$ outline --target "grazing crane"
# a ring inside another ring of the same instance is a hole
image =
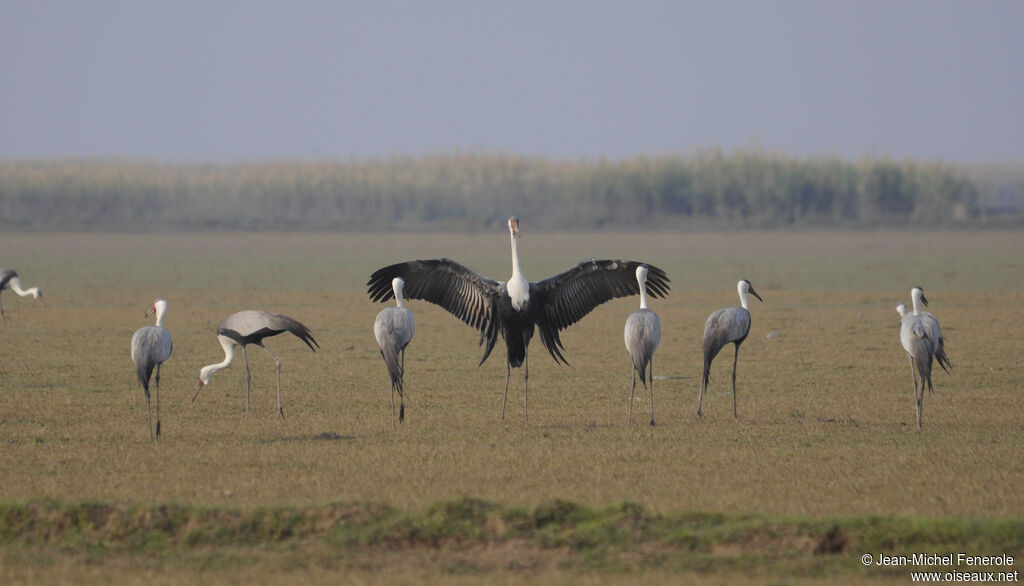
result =
[[[647,307],[646,283],[648,272],[647,266],[642,265],[636,268],[636,276],[639,287],[640,301],[640,308],[629,315],[624,328],[624,335],[625,345],[631,356],[632,362],[632,386],[627,423],[631,425],[631,416],[635,391],[636,373],[640,374],[641,381],[646,389],[650,383],[651,416],[650,425],[655,426],[653,399],[653,355],[660,341],[661,330],[659,317]]]
[[[376,317],[374,325],[374,334],[389,373],[391,386],[392,420],[394,427],[394,394],[397,389],[400,399],[399,423],[404,421],[404,386],[403,382],[405,349],[414,336],[414,319],[411,311],[404,306],[403,288],[404,280],[396,276],[392,281],[393,293],[396,300],[396,306],[382,309]]]
[[[402,262],[378,269],[368,280],[368,292],[372,301],[386,301],[392,297],[391,281],[396,277],[404,278],[406,296],[411,299],[422,299],[439,305],[481,333],[480,345],[487,344],[480,365],[488,358],[500,332],[507,346],[507,373],[502,408],[503,421],[512,367],[524,366],[524,420],[528,421],[528,346],[537,326],[544,345],[556,362],[567,363],[558,332],[575,323],[599,305],[614,298],[636,294],[640,291],[634,277],[636,268],[644,263],[625,260],[586,260],[559,274],[537,282],[528,282],[521,269],[518,249],[519,219],[512,216],[507,222],[511,240],[512,275],[507,282],[500,282],[483,276],[448,258]],[[647,292],[656,297],[667,296],[669,279],[661,269],[651,266]]]
[[[709,383],[711,364],[721,349],[728,343],[735,343],[735,350],[732,377],[734,417],[738,417],[736,405],[736,369],[738,358],[738,348],[748,335],[751,325],[751,317],[748,304],[748,293],[756,297],[759,301],[763,300],[748,280],[743,279],[738,282],[737,288],[741,303],[741,307],[728,307],[713,312],[706,321],[703,337],[703,372],[697,414],[702,418],[702,397]]]
[[[255,344],[261,347],[275,360],[277,373],[277,396],[278,406],[277,413],[280,418],[284,417],[281,402],[281,384],[280,380],[281,362],[263,343],[264,338],[270,337],[286,331],[290,332],[302,340],[315,352],[319,345],[306,326],[287,316],[256,310],[244,310],[228,316],[217,328],[217,337],[226,355],[222,362],[205,366],[200,371],[196,390],[192,399],[193,403],[204,386],[209,384],[210,379],[213,374],[231,364],[236,346],[241,346],[246,370],[246,418],[249,413],[251,378],[246,349],[248,344]]]
[[[909,358],[914,386],[916,413],[918,430],[922,427],[923,396],[926,383],[930,393],[934,391],[931,379],[932,362],[934,358],[947,374],[952,366],[944,350],[944,342],[937,319],[933,314],[919,310],[921,304],[928,305],[922,286],[912,288],[911,293],[913,312],[907,313],[905,307],[901,318],[900,333],[901,343]],[[920,372],[920,385],[916,374]]]
[[[38,287],[34,287],[27,289],[22,289],[21,279],[14,270],[8,269],[0,269],[0,294],[4,290],[9,288],[18,295],[24,297],[31,296],[42,304],[42,292]],[[5,321],[10,318],[3,312],[2,301],[2,295],[0,295],[0,316]]]
[[[154,326],[145,326],[137,330],[134,334],[131,341],[131,358],[135,366],[138,379],[145,393],[149,418],[149,427],[151,443],[154,439],[150,399],[149,382],[155,368],[156,372],[155,381],[157,413],[156,424],[156,437],[160,437],[161,431],[159,405],[160,365],[172,355],[172,341],[171,334],[163,326],[163,321],[168,305],[167,301],[159,297],[145,316],[156,314],[156,321]]]

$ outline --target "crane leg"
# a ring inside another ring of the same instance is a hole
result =
[[[922,376],[919,387],[915,389],[917,425],[918,430],[922,428],[923,403],[924,387],[924,377]]]
[[[244,360],[246,364],[246,417],[249,418],[249,389],[252,385],[253,375],[249,371],[249,355],[246,351],[246,346],[242,346],[242,360]]]
[[[628,425],[631,424],[631,416],[633,407],[633,403],[635,395],[636,370],[631,359],[631,374],[632,372],[631,381],[632,379],[631,394],[629,404],[629,408],[627,422]]]
[[[914,382],[915,394],[917,387],[917,378],[913,360],[913,358],[908,352],[908,357],[912,374],[912,377]]]
[[[738,418],[736,400],[736,370],[738,359],[738,352],[739,344],[736,344],[735,349],[733,370],[732,375],[733,397],[734,414],[734,418]]]
[[[709,373],[710,365],[705,365],[702,374],[699,396],[697,413],[700,418],[703,419],[702,408],[702,399],[705,389],[707,385],[707,381],[709,377]]]
[[[157,414],[156,421],[156,437],[159,438],[161,434],[160,413],[159,388],[160,386],[160,371],[161,365],[157,363],[155,377],[156,401],[156,410]]]
[[[910,365],[912,374],[913,386],[915,401],[915,409],[918,429],[921,429],[922,403],[922,397],[920,392],[919,394],[919,387],[916,372],[913,361],[913,357],[910,357]],[[921,383],[922,390],[923,392],[923,379]]]
[[[260,344],[260,345],[274,360],[276,365],[277,383],[277,411],[278,417],[282,419],[284,418],[283,409],[281,402],[281,362],[277,356],[264,345]]]
[[[149,428],[149,433],[151,442],[155,441],[154,440],[152,421],[152,413],[150,401],[150,394],[148,388],[144,387],[144,390],[147,403],[147,408]]]
[[[393,383],[391,386],[391,395],[392,417],[392,423],[393,429],[396,425],[395,420],[395,404],[394,399],[395,389]]]
[[[654,411],[653,390],[653,357],[649,362],[649,387],[651,407],[651,416],[650,425],[653,426],[655,425]]]
[[[509,397],[509,380],[512,376],[512,365],[505,363],[505,395],[502,400],[502,421],[505,421],[505,404],[508,403]]]
[[[404,422],[404,393],[402,390],[404,387],[404,356],[405,352],[404,347],[401,352],[400,386],[399,387],[400,406],[399,417],[399,422]]]
[[[528,349],[524,357],[524,419],[525,423],[528,423],[528,379],[529,375],[528,360]]]

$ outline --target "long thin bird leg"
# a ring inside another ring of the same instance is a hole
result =
[[[509,386],[511,365],[507,362],[507,371],[505,388],[502,407],[501,419],[503,423],[505,413],[505,409],[507,401],[507,395]]]
[[[736,402],[736,370],[738,358],[738,352],[739,344],[736,344],[735,347],[734,362],[732,375],[733,395],[734,418],[738,418]]]
[[[921,429],[921,412],[922,404],[918,390],[918,382],[912,356],[911,359],[911,368],[913,380],[913,386],[915,401],[915,409],[918,429]]]
[[[635,366],[633,366],[631,360],[632,384],[631,391],[631,395],[629,403],[629,409],[627,421],[627,425],[631,424],[631,417],[635,393],[636,371]]]
[[[146,400],[147,400],[147,407],[149,427],[149,433],[151,442],[155,441],[154,440],[152,420],[152,413],[150,401],[150,394],[147,388],[144,388]]]
[[[703,419],[702,408],[702,398],[705,390],[706,382],[708,378],[708,373],[702,373],[701,383],[699,396],[697,413],[700,418]],[[705,365],[705,370],[709,369],[709,367]]]
[[[915,394],[917,387],[917,378],[913,360],[913,357],[908,353],[908,357],[912,374],[912,377],[914,382]]]
[[[528,362],[528,349],[524,357],[524,422],[528,424],[528,379],[529,375]]]
[[[393,429],[396,425],[395,420],[395,404],[394,400],[395,388],[394,384],[391,384],[391,395],[392,417],[392,423]]]
[[[160,413],[159,388],[160,384],[160,371],[161,365],[157,363],[155,376],[156,394],[156,409],[157,413],[156,422],[156,437],[159,438],[161,434]]]
[[[649,362],[649,384],[651,407],[651,416],[650,425],[653,426],[655,425],[653,397],[653,357]]]
[[[404,356],[405,352],[404,347],[401,352],[400,386],[399,387],[400,406],[399,417],[399,422],[404,422],[404,391],[402,390],[404,387]]]
[[[916,389],[916,402],[917,424],[918,429],[922,429],[923,403],[925,381],[923,375],[920,381],[919,389]]]
[[[246,418],[248,418],[249,414],[250,393],[251,379],[251,375],[247,359],[246,345],[242,345],[243,357],[246,370],[246,380],[247,384],[246,395]]]
[[[275,360],[277,375],[277,392],[278,416],[283,419],[284,418],[282,405],[281,402],[281,362],[275,354],[262,344],[259,345]]]

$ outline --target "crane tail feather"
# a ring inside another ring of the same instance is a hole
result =
[[[389,375],[391,385],[393,390],[397,391],[400,397],[404,397],[404,388],[403,379],[404,371],[400,361],[399,353],[390,348],[380,350],[381,354],[385,362]]]
[[[148,364],[144,362],[137,365],[137,369],[136,370],[138,379],[147,396],[149,396],[149,382],[155,366],[154,364]]]

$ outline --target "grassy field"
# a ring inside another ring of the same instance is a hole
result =
[[[364,284],[374,268],[404,259],[449,256],[495,279],[509,274],[507,232],[461,235],[220,234],[156,235],[0,234],[1,265],[18,270],[25,285],[43,288],[46,306],[3,292],[8,321],[0,332],[0,526],[0,581],[36,583],[192,583],[202,575],[223,583],[480,581],[601,583],[607,581],[746,582],[854,580],[908,582],[908,570],[863,569],[864,551],[901,554],[945,550],[1024,557],[1023,369],[1024,232],[534,234],[524,222],[521,246],[527,278],[538,280],[588,257],[634,258],[662,267],[672,277],[672,294],[650,305],[662,319],[663,337],[654,361],[656,427],[646,426],[647,394],[638,392],[633,426],[626,426],[631,368],[621,329],[637,298],[606,303],[562,335],[572,367],[556,366],[535,337],[531,361],[530,424],[523,424],[522,373],[515,370],[505,424],[499,421],[505,369],[503,343],[479,369],[478,334],[436,306],[412,300],[418,331],[406,354],[407,423],[392,430],[388,380],[371,331],[379,306],[368,302]],[[316,355],[291,335],[267,340],[281,360],[285,421],[275,419],[274,363],[256,347],[252,352],[253,414],[244,418],[244,369],[240,361],[215,375],[194,404],[189,404],[199,367],[222,360],[214,329],[226,315],[248,307],[283,313],[308,324],[322,347]],[[937,373],[924,403],[924,429],[916,431],[909,366],[898,340],[896,306],[919,283],[942,324],[954,373]],[[715,363],[703,421],[696,417],[701,332],[710,311],[737,303],[735,283],[749,278],[766,302],[752,301],[753,328],[739,355],[739,419],[731,414],[730,348]],[[175,353],[162,369],[162,439],[149,443],[144,400],[128,356],[130,337],[157,296],[166,297]],[[180,513],[160,522],[168,506]]]

